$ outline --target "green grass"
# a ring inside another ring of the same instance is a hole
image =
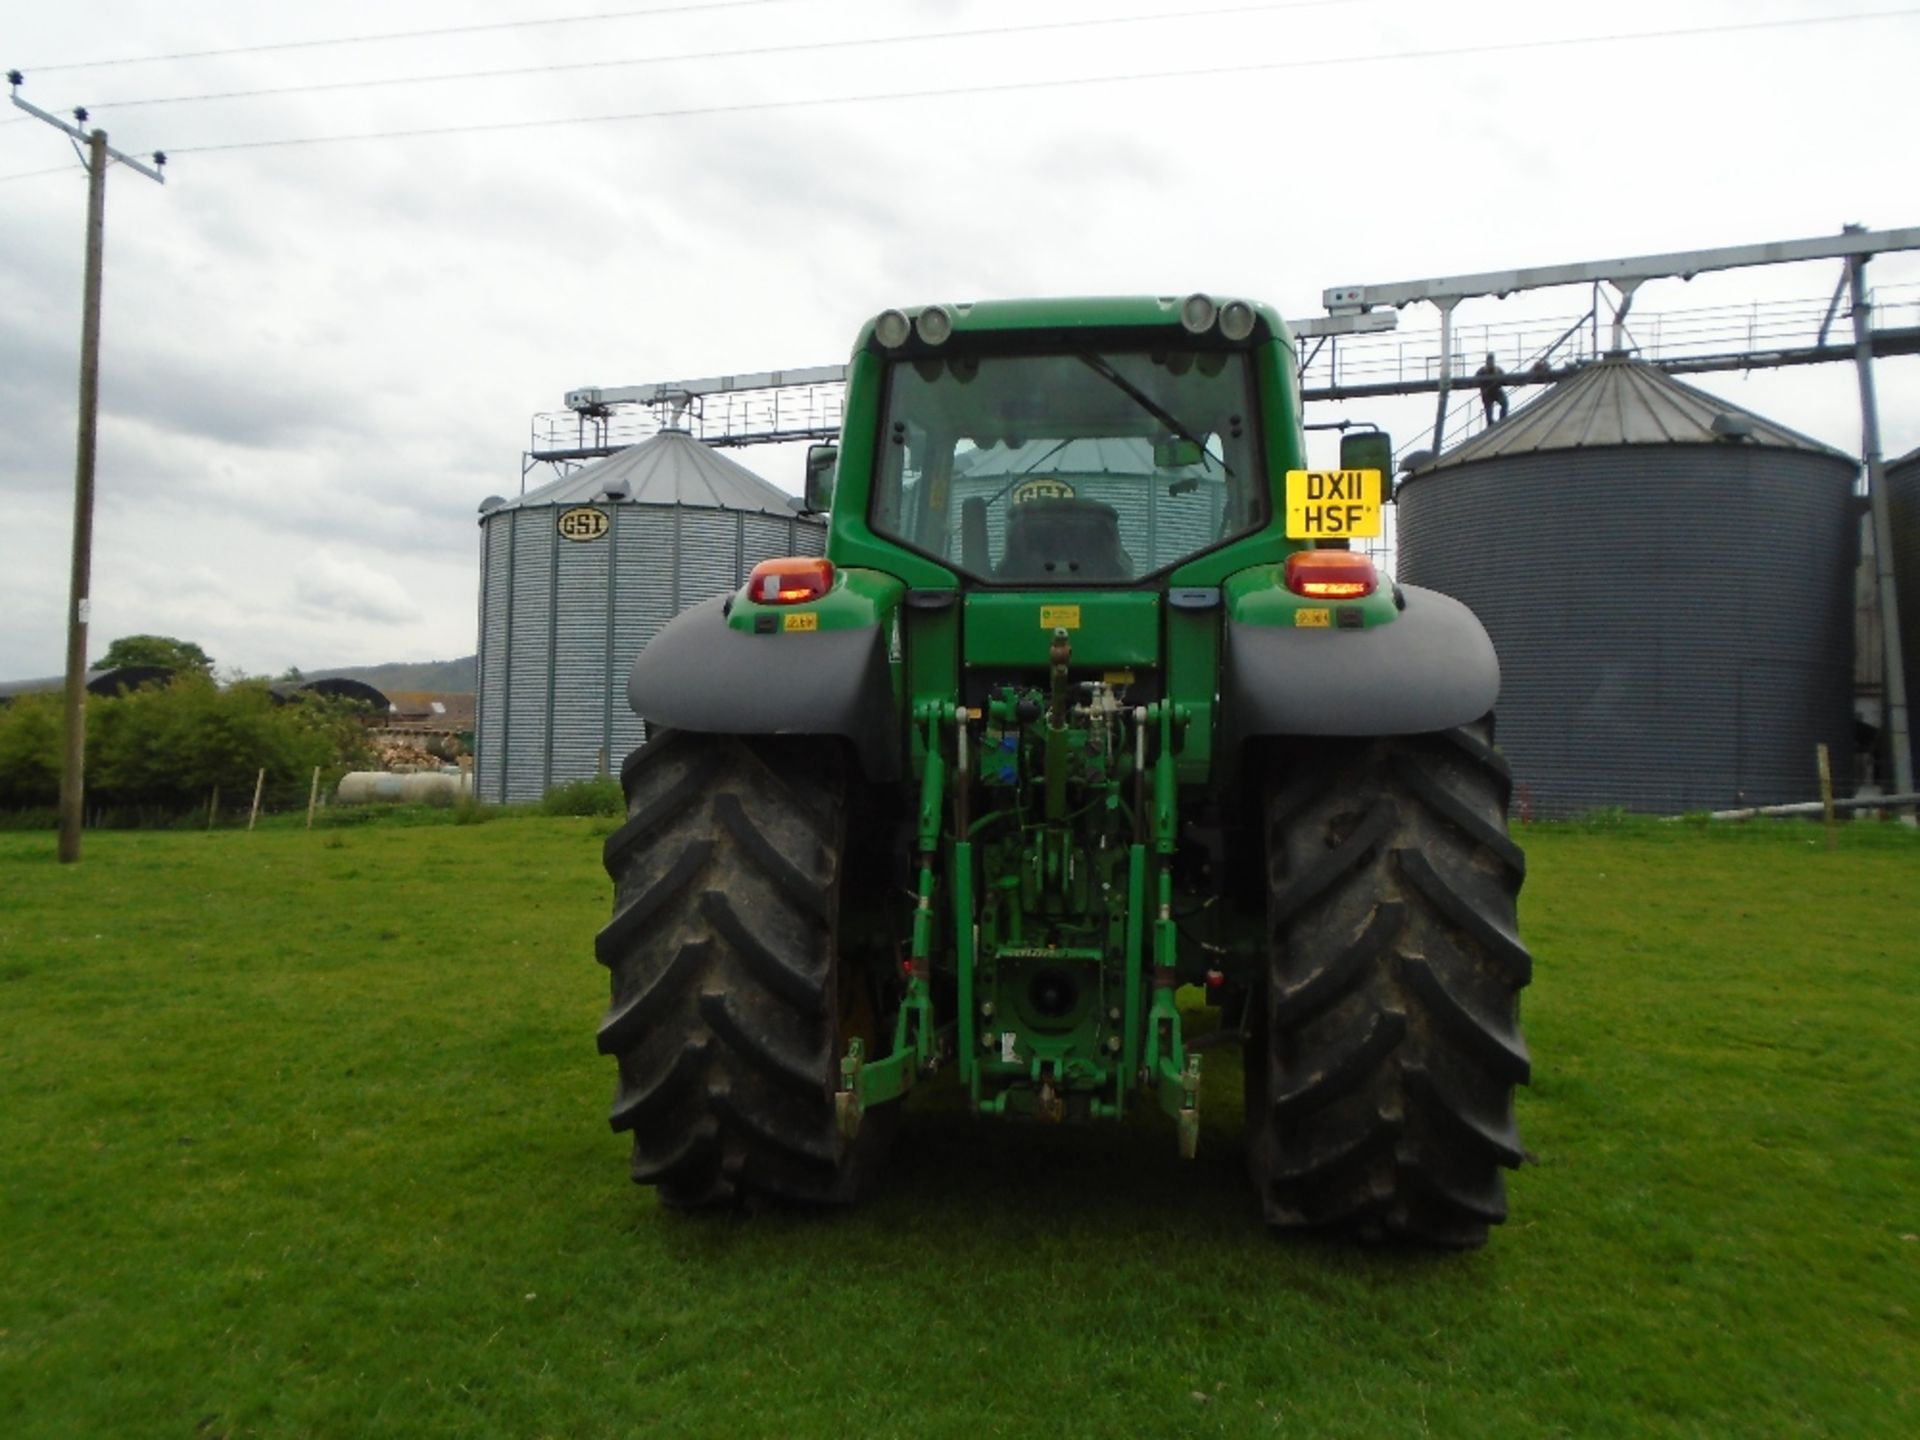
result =
[[[1380,1254],[1265,1235],[1239,1166],[1236,1062],[1212,1051],[1200,1159],[1183,1165],[1166,1121],[1070,1131],[970,1125],[947,1093],[917,1095],[885,1185],[863,1209],[825,1216],[675,1217],[625,1179],[624,1142],[604,1127],[612,1067],[592,1049],[606,984],[589,946],[608,899],[596,852],[607,820],[523,818],[486,825],[90,835],[82,867],[57,867],[50,835],[0,834],[0,1435],[38,1436],[1417,1435],[1920,1435],[1919,842],[1891,827],[1852,826],[1829,852],[1812,826],[1534,829],[1522,920],[1539,962],[1524,1008],[1538,1076],[1520,1111],[1532,1163],[1512,1179],[1513,1220],[1470,1256]]]

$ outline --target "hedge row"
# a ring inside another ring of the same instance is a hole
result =
[[[222,688],[198,673],[181,675],[168,685],[87,701],[87,806],[178,813],[204,805],[216,786],[229,799],[250,798],[258,772],[266,770],[265,803],[270,807],[305,803],[315,767],[329,789],[345,771],[374,764],[364,729],[365,706],[345,700],[307,694],[283,703],[274,697],[266,681],[244,681]],[[22,696],[0,709],[0,807],[30,808],[57,804],[61,753],[62,701],[58,694]]]

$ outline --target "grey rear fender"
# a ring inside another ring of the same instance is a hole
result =
[[[630,672],[626,694],[634,711],[653,726],[708,733],[752,735],[800,734],[841,736],[849,741],[867,777],[879,783],[898,779],[902,773],[901,743],[884,629],[879,625],[796,634],[754,634],[729,627],[726,614],[732,597],[717,597],[689,609],[669,623],[641,653]]]
[[[1477,617],[1463,603],[1437,591],[1408,585],[1398,587],[1405,606],[1390,623],[1364,629],[1296,628],[1225,621],[1220,699],[1230,754],[1244,741],[1273,736],[1365,736],[1411,734],[1442,730],[1477,720],[1493,709],[1500,687],[1499,665],[1492,642]]]

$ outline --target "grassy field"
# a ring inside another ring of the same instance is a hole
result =
[[[821,1217],[679,1218],[625,1180],[624,1144],[603,1122],[613,1071],[592,1049],[606,982],[589,949],[609,894],[596,857],[608,821],[525,819],[473,826],[91,835],[83,867],[57,867],[50,834],[0,834],[0,1435],[52,1436],[1423,1435],[1920,1435],[1920,935],[1920,842],[1889,827],[1856,826],[1829,852],[1814,827],[1534,829],[1522,917],[1538,966],[1524,1009],[1538,1075],[1519,1117],[1534,1162],[1512,1179],[1513,1221],[1464,1257],[1376,1254],[1265,1235],[1238,1164],[1238,1073],[1212,1051],[1200,1159],[1182,1165],[1165,1121],[1070,1132],[971,1126],[946,1094],[918,1095],[885,1185],[864,1209]]]

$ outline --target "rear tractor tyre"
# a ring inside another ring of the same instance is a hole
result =
[[[597,958],[611,971],[611,1005],[597,1037],[600,1051],[617,1058],[619,1075],[609,1123],[632,1134],[632,1175],[674,1208],[719,1208],[763,1198],[812,1203],[851,1202],[882,1147],[893,1107],[868,1114],[855,1142],[844,1141],[835,1122],[834,1096],[846,1040],[858,1033],[875,1056],[874,1009],[864,975],[837,954],[851,781],[838,748],[819,741],[659,732],[622,769],[629,819],[605,843],[605,863],[615,883],[613,917],[596,939]]]
[[[1518,995],[1530,978],[1531,960],[1516,933],[1516,902],[1525,860],[1505,829],[1510,773],[1492,746],[1492,720],[1424,736],[1307,743],[1280,757],[1266,799],[1270,961],[1265,1001],[1255,1000],[1247,1058],[1249,1162],[1268,1224],[1455,1248],[1477,1247],[1507,1214],[1503,1171],[1524,1158],[1513,1120],[1514,1088],[1528,1079],[1531,1064],[1518,1026]]]

